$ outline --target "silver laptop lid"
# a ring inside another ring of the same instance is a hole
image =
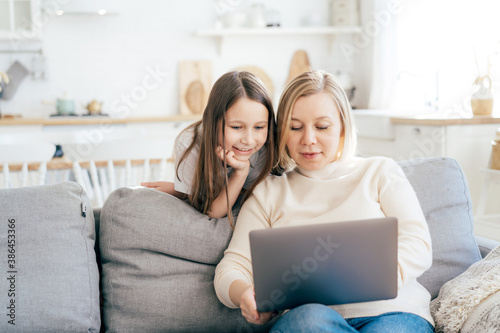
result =
[[[372,219],[257,230],[250,232],[250,242],[257,309],[262,312],[289,309],[302,304],[313,303],[332,305],[390,299],[397,296],[397,219],[393,217]]]

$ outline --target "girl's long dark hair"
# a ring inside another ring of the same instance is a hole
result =
[[[245,97],[258,102],[265,106],[268,111],[268,133],[265,145],[267,152],[266,162],[259,176],[246,192],[242,201],[246,200],[256,186],[270,174],[277,163],[276,121],[271,98],[262,83],[254,74],[244,71],[232,71],[221,76],[215,83],[210,93],[207,105],[204,111],[202,120],[191,125],[186,130],[193,128],[194,133],[192,142],[178,162],[176,171],[177,175],[181,163],[188,155],[198,142],[200,146],[199,157],[192,184],[191,193],[188,197],[192,206],[206,215],[211,208],[213,203],[227,183],[227,165],[216,156],[216,149],[219,145],[218,138],[218,128],[222,131],[223,145],[225,134],[225,119],[226,111],[240,98]],[[233,225],[233,219],[228,198],[228,215],[231,225]]]

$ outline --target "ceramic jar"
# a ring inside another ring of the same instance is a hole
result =
[[[486,75],[487,76],[477,77],[474,83],[475,91],[471,97],[471,105],[472,111],[474,115],[491,115],[493,108],[493,96],[491,90],[491,80],[490,76]]]

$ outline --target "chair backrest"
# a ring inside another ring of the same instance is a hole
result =
[[[75,180],[83,186],[94,206],[101,206],[109,193],[119,187],[139,185],[140,181],[164,180],[173,181],[173,166],[171,157],[173,153],[173,138],[142,138],[105,140],[95,144],[90,142],[70,143],[62,143],[63,159],[50,161],[55,153],[56,147],[53,143],[48,143],[40,138],[39,143],[14,143],[5,138],[0,141],[0,188],[6,188],[46,184],[68,180]]]
[[[174,139],[168,137],[154,138],[134,137],[109,140],[104,140],[96,143],[86,142],[62,144],[63,156],[65,160],[73,162],[73,173],[77,181],[83,186],[93,203],[98,206],[102,206],[104,199],[116,188],[124,186],[137,186],[141,181],[160,180],[169,180],[167,175],[168,169],[172,169],[170,161],[172,156]]]
[[[8,188],[13,187],[33,185],[41,185],[45,184],[46,178],[46,163],[52,159],[56,150],[56,144],[45,142],[33,142],[31,143],[0,143],[0,171],[3,176],[0,180],[0,187]],[[41,164],[35,174],[29,172],[28,162],[38,162]],[[19,172],[11,172],[9,165],[14,164],[23,164]]]

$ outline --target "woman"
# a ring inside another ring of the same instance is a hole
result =
[[[430,294],[416,279],[431,266],[432,255],[430,234],[416,195],[398,164],[391,159],[383,157],[360,158],[355,156],[356,144],[355,128],[351,109],[345,93],[332,75],[321,71],[304,73],[295,78],[286,88],[281,98],[278,110],[279,162],[281,166],[293,168],[282,175],[269,177],[257,187],[241,209],[233,237],[223,258],[217,267],[214,283],[218,298],[228,307],[240,307],[243,315],[250,323],[261,324],[269,321],[274,313],[257,313],[254,294],[248,235],[251,230],[318,223],[353,220],[387,216],[398,217],[398,296],[391,300],[328,306],[313,304],[303,305],[286,312],[275,324],[270,332],[308,331],[363,332],[434,332],[433,323],[429,308]]]

